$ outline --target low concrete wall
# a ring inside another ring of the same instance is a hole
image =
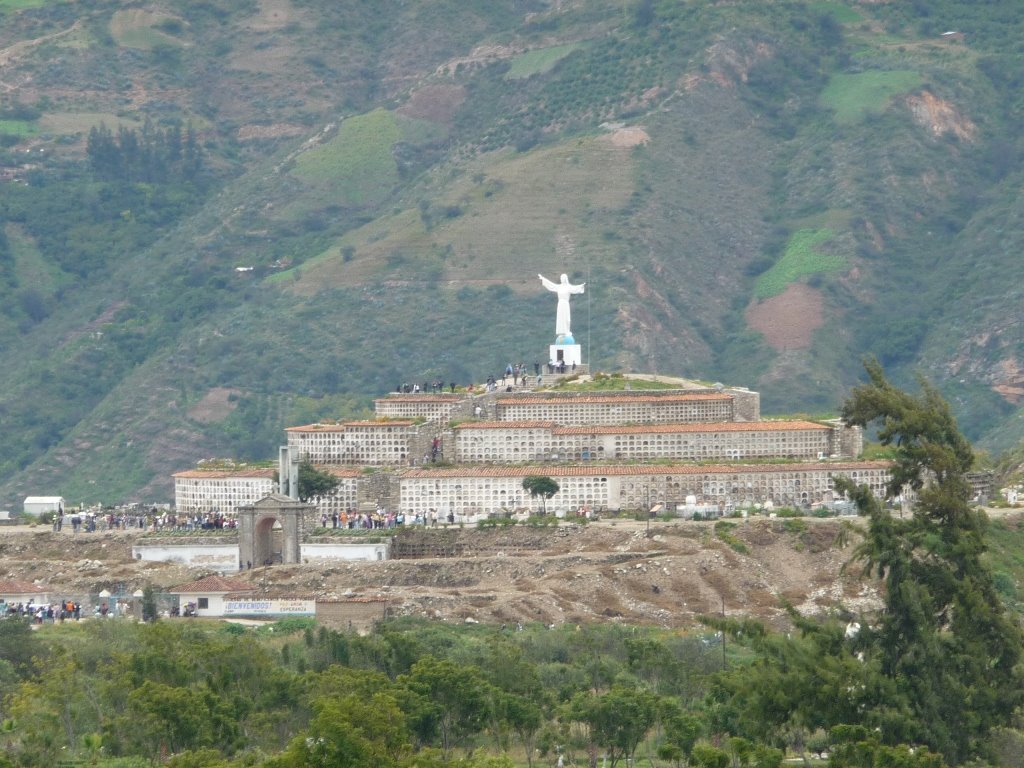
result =
[[[389,559],[390,547],[390,542],[380,542],[376,543],[302,543],[301,548],[301,557],[303,562],[315,562],[329,560],[365,560],[376,561]]]
[[[206,544],[178,544],[140,543],[133,546],[132,551],[133,559],[160,562],[176,562],[191,566],[202,566],[225,573],[239,571],[239,544],[214,543]]]
[[[327,626],[346,631],[353,631],[361,634],[371,631],[374,623],[384,618],[386,613],[387,603],[383,598],[352,598],[333,600],[317,600],[316,605],[316,617],[319,622]]]

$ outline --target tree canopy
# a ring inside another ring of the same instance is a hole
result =
[[[939,392],[922,380],[920,395],[907,394],[891,384],[876,361],[866,363],[869,383],[856,387],[842,409],[846,424],[878,427],[879,440],[895,449],[890,495],[906,494],[914,504],[911,516],[897,517],[865,487],[837,477],[835,487],[849,495],[869,524],[851,562],[883,581],[884,606],[874,614],[815,622],[789,610],[798,633],[792,637],[770,633],[759,623],[706,619],[759,651],[755,663],[722,676],[722,705],[714,711],[720,727],[767,741],[787,739],[792,747],[817,728],[829,733],[844,764],[861,763],[867,753],[878,764],[912,754],[921,765],[941,759],[953,765],[987,754],[987,738],[994,728],[1006,725],[1022,701],[1021,632],[1001,603],[983,556],[986,515],[970,506],[966,473],[972,465],[972,452]]]
[[[887,381],[878,362],[865,364],[870,382],[856,388],[842,409],[845,423],[865,426],[879,423],[879,441],[896,447],[890,494],[906,490],[916,494],[911,517],[896,518],[866,490],[846,481],[837,482],[869,520],[868,534],[854,556],[869,571],[885,581],[885,609],[857,638],[858,649],[879,662],[882,674],[900,682],[914,721],[909,736],[940,752],[954,765],[980,753],[983,739],[993,727],[1005,724],[1022,701],[1021,632],[1002,607],[991,572],[983,560],[986,514],[969,505],[970,489],[966,474],[974,462],[971,446],[959,431],[948,405],[933,387],[921,380],[921,395],[904,393]]]
[[[522,486],[532,497],[541,496],[542,500],[542,510],[546,513],[546,501],[558,493],[560,486],[553,478],[546,476],[530,475],[523,479]]]
[[[307,460],[300,463],[298,475],[298,491],[299,499],[304,502],[317,498],[321,498],[329,495],[338,487],[340,480],[329,472],[319,469]]]

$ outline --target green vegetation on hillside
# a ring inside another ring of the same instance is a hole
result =
[[[922,78],[918,72],[904,70],[895,71],[871,71],[854,74],[837,73],[831,77],[828,84],[821,94],[821,103],[834,111],[836,123],[849,124],[859,120],[869,114],[878,112],[885,108],[894,95],[907,92],[921,84]]]
[[[397,168],[391,149],[401,134],[392,113],[382,109],[342,121],[335,135],[320,145],[299,155],[293,173],[301,179],[318,184],[324,193],[346,205],[357,206],[378,202],[391,191],[398,178]]]
[[[545,353],[551,313],[531,276],[566,271],[588,281],[588,360],[596,369],[652,371],[760,389],[766,412],[829,409],[857,377],[856,360],[873,353],[903,382],[918,368],[949,372],[937,384],[954,400],[965,432],[997,451],[1022,439],[1018,409],[1004,394],[1016,379],[1021,339],[1005,310],[1019,303],[1012,275],[1024,240],[1019,190],[1024,173],[1024,74],[1018,50],[1024,22],[1013,0],[912,3],[680,3],[606,0],[553,4],[539,0],[281,4],[216,0],[167,7],[4,1],[4,90],[0,97],[0,348],[0,417],[16,437],[0,450],[0,493],[9,503],[46,485],[102,495],[129,478],[163,501],[170,497],[170,472],[209,454],[267,457],[297,400],[363,402],[401,380],[437,376],[464,384]],[[791,339],[772,339],[751,327],[750,301],[805,279],[821,305]],[[175,133],[190,127],[204,153],[201,173],[162,175]],[[171,434],[181,449],[140,452],[131,472],[119,473],[117,456]],[[195,404],[222,388],[237,392],[234,410],[207,414]],[[107,162],[91,163],[89,132],[108,125]]]
[[[38,132],[38,128],[34,123],[24,120],[20,120],[0,119],[0,137],[8,136],[8,139],[0,139],[0,143],[6,142],[9,139],[20,140],[27,136],[32,135]]]
[[[0,13],[10,12],[29,8],[33,8],[45,5],[55,0],[0,0]]]
[[[835,234],[831,229],[810,230],[806,229],[795,232],[790,238],[780,259],[766,272],[759,278],[755,290],[756,299],[765,299],[782,293],[791,284],[806,276],[842,269],[846,264],[844,257],[822,253],[818,248],[834,238]]]
[[[504,78],[511,80],[527,78],[537,74],[541,74],[547,72],[555,66],[560,60],[580,47],[577,43],[558,46],[528,51],[515,57],[511,62]]]
[[[641,378],[627,377],[621,374],[606,374],[599,372],[594,372],[589,380],[581,381],[568,378],[558,383],[556,388],[583,392],[590,391],[620,391],[628,389],[635,390],[661,390],[678,388],[679,384],[670,382],[651,380]]]

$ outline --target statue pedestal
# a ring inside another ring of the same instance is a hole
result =
[[[577,344],[554,344],[549,346],[549,363],[558,363],[564,360],[566,367],[566,371],[569,372],[574,364],[578,365],[582,364],[581,345]]]

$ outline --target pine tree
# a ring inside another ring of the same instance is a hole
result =
[[[875,361],[866,364],[869,383],[856,388],[842,409],[846,424],[877,425],[879,439],[895,451],[889,495],[910,494],[914,499],[912,516],[896,517],[865,487],[837,477],[836,488],[848,494],[868,521],[867,532],[852,561],[884,582],[884,606],[876,613],[859,618],[859,632],[833,617],[823,621],[805,618],[789,608],[796,634],[773,634],[759,623],[708,616],[701,621],[756,649],[756,661],[721,673],[710,720],[717,730],[777,743],[820,729],[829,733],[838,765],[937,765],[936,753],[951,766],[986,755],[991,730],[1009,724],[1024,697],[1021,630],[1005,611],[983,558],[986,515],[970,507],[966,474],[974,462],[970,445],[959,431],[947,404],[933,387],[921,381],[921,395],[909,395],[890,384]]]
[[[837,481],[837,487],[847,492],[870,521],[867,536],[854,557],[885,583],[885,608],[857,639],[860,649],[870,658],[879,660],[883,674],[898,683],[914,715],[914,734],[882,734],[891,743],[906,740],[919,741],[942,753],[952,765],[984,752],[984,739],[992,728],[1006,724],[1022,700],[1021,632],[1002,607],[990,572],[982,559],[987,516],[969,505],[970,490],[966,475],[974,460],[970,445],[959,431],[948,405],[934,388],[922,381],[919,397],[904,392],[889,384],[878,362],[866,363],[870,383],[857,387],[842,408],[845,423],[864,426],[880,422],[878,440],[897,449],[889,494],[911,491],[917,496],[911,517],[896,519],[864,487],[856,488],[850,481]]]

